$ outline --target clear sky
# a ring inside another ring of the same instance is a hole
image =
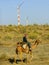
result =
[[[26,19],[28,16],[29,24],[37,23],[38,24],[44,24],[48,23],[49,25],[49,0],[24,0],[24,3],[23,4],[20,8],[21,22],[21,24],[26,24]],[[20,5],[23,0],[0,0],[0,24],[16,24],[17,26],[17,5],[18,7],[19,3]]]

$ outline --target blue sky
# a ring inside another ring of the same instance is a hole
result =
[[[44,24],[48,23],[49,25],[49,0],[24,0],[24,3],[23,4],[20,8],[21,22],[21,24],[26,24],[26,18],[28,17],[29,22],[27,23],[32,24],[36,23],[39,24]],[[0,24],[2,25],[6,24],[4,25],[12,24],[16,24],[17,26],[17,5],[18,7],[19,3],[20,5],[23,0],[0,0]]]

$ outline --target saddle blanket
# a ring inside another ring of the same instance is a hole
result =
[[[23,46],[24,50],[27,46],[27,44],[24,44]]]

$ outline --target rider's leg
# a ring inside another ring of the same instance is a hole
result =
[[[31,49],[31,43],[29,42],[27,42],[27,44],[29,48],[30,51]]]

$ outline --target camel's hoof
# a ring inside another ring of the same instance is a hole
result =
[[[17,65],[19,61],[20,62],[23,60],[17,59],[16,61]]]
[[[9,62],[13,64],[14,60],[14,58],[9,58],[9,60],[8,58]]]
[[[27,58],[24,58],[23,61],[25,63],[27,63]]]

